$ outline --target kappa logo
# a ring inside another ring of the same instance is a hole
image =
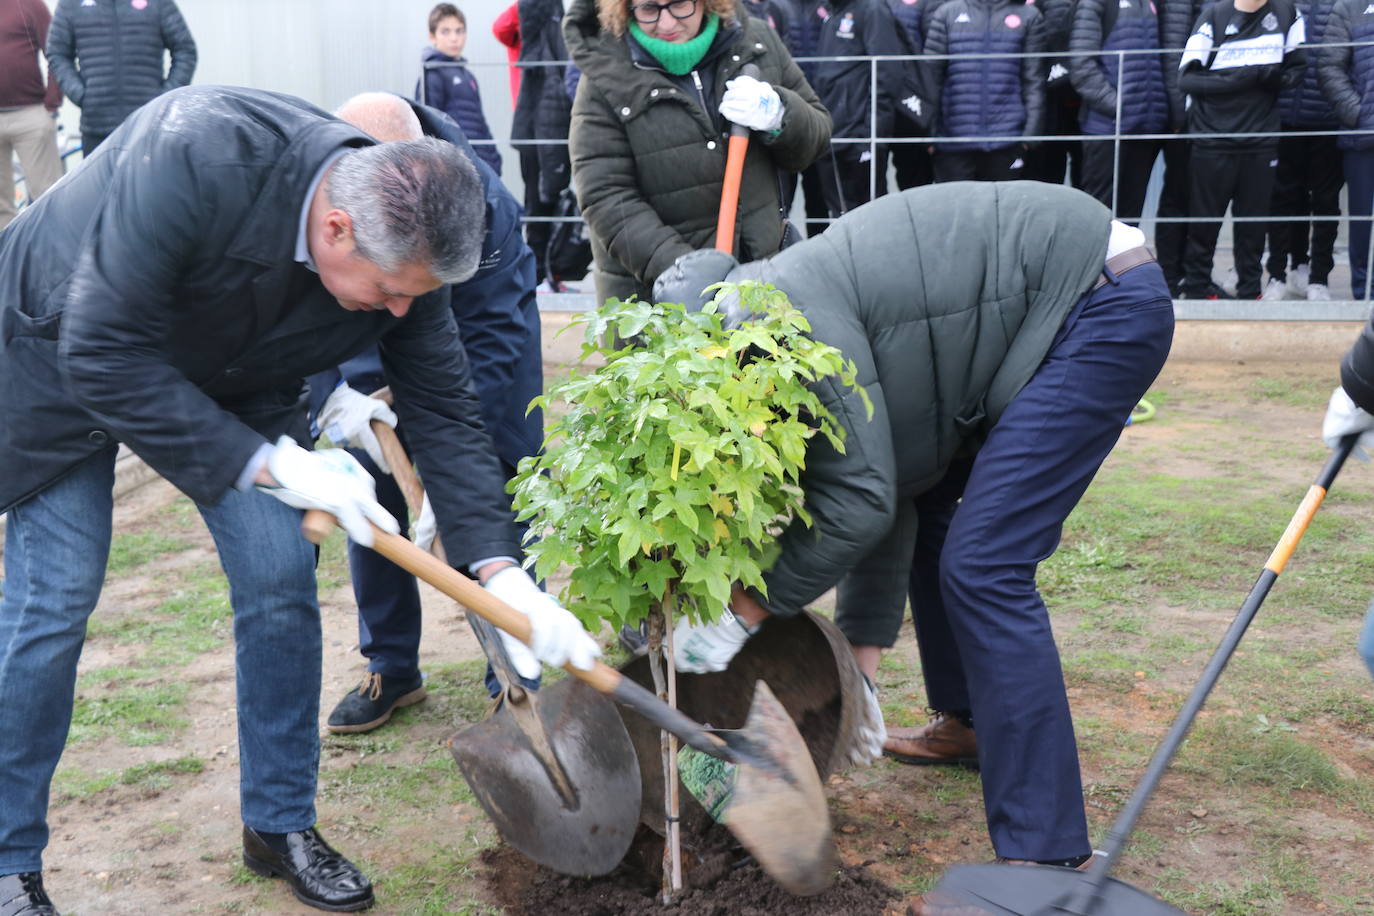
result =
[[[82,0],[81,6],[86,7],[93,7],[97,5],[95,0]]]
[[[1132,5],[1130,0],[1119,0],[1119,8],[1124,9],[1129,9]]]
[[[955,24],[963,23],[967,23],[971,22],[970,16],[965,12],[961,12],[955,20]]]
[[[1198,29],[1196,34],[1202,35],[1210,39],[1214,37],[1213,30],[1209,22],[1204,22]]]
[[[1374,3],[1371,3],[1365,9],[1363,14],[1368,15],[1374,12]]]
[[[461,76],[454,76],[452,79],[452,85],[461,85],[463,81]]]
[[[1276,168],[1278,163],[1278,159],[1274,159],[1270,161],[1269,166],[1272,168]]]
[[[914,94],[902,100],[901,104],[917,116],[922,116],[922,103],[918,96]]]
[[[1228,36],[1238,34],[1239,30],[1238,26],[1234,23],[1229,23],[1224,30],[1224,34]]]
[[[1062,63],[1054,63],[1051,67],[1047,78],[1051,81],[1062,79],[1068,76],[1068,70]]]
[[[1013,161],[1009,167],[1009,171],[1010,170],[1020,169],[1024,167],[1024,160],[1019,157]]]

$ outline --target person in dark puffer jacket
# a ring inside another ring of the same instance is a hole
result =
[[[1374,130],[1374,44],[1352,47],[1329,47],[1321,49],[1319,57],[1319,80],[1322,90],[1334,109],[1341,126],[1350,130]],[[1351,219],[1349,252],[1353,296],[1357,299],[1370,299],[1368,267],[1371,204],[1374,200],[1374,135],[1341,136],[1337,143],[1343,154],[1343,173],[1348,186],[1348,199]],[[1374,8],[1365,0],[1338,0],[1332,10],[1324,32],[1324,41],[1329,44],[1353,42],[1374,42]],[[1365,353],[1372,352],[1367,340],[1372,333],[1367,329],[1362,340]],[[1374,377],[1374,371],[1368,371],[1364,377]],[[1374,407],[1370,402],[1362,401],[1366,408]]]
[[[1044,50],[1052,52],[1061,52],[1062,56],[1046,58],[1042,65],[1046,74],[1046,105],[1043,132],[1052,136],[1076,135],[1080,133],[1079,118],[1082,102],[1069,77],[1068,52],[1075,0],[1039,0],[1036,4],[1044,18]],[[1058,184],[1064,183],[1067,170],[1071,185],[1082,189],[1083,145],[1080,140],[1049,140],[1040,142],[1029,151],[1026,177]]]
[[[48,34],[46,58],[65,95],[81,108],[82,155],[89,155],[134,110],[163,92],[190,84],[198,59],[195,42],[174,0],[59,0]],[[164,73],[164,51],[171,51],[171,68]]]
[[[934,169],[936,182],[965,179],[1002,180],[1023,176],[1027,144],[1014,138],[1040,134],[1043,124],[1046,94],[1043,57],[961,58],[956,55],[1017,54],[1044,51],[1043,18],[1035,6],[1009,0],[948,0],[935,10],[927,28],[926,55],[955,55],[953,59],[931,60],[932,87],[938,94],[938,136],[984,138],[965,142],[944,141],[935,144]]]
[[[571,105],[564,86],[566,67],[549,65],[533,66],[530,62],[566,61],[568,56],[561,33],[561,22],[564,11],[562,0],[519,0],[518,10],[521,44],[518,58],[523,63],[520,91],[517,97],[512,128],[512,144],[517,150],[524,189],[524,204],[526,217],[548,217],[554,215],[561,195],[572,181],[568,148],[561,144],[526,144],[523,140],[567,140],[569,136]],[[547,279],[551,288],[559,288],[562,279],[549,273],[546,254],[552,225],[542,222],[525,222],[526,240],[537,258],[539,275]]]
[[[1086,135],[1158,134],[1167,127],[1169,112],[1161,55],[1154,53],[1115,55],[1112,51],[1157,51],[1160,47],[1158,15],[1152,0],[1077,0],[1070,42],[1072,83],[1082,99],[1081,128]],[[1162,142],[1152,139],[1122,140],[1119,145],[1119,167],[1115,161],[1117,144],[1110,140],[1084,143],[1083,189],[1130,222],[1140,218],[1152,167]]]
[[[415,99],[421,103],[442,111],[458,123],[469,141],[491,141],[493,137],[483,111],[478,83],[467,67],[463,55],[467,34],[467,19],[454,4],[442,3],[435,6],[429,15],[428,23],[431,46],[423,52],[423,85],[417,83]],[[491,143],[474,143],[471,148],[500,176],[501,172],[501,155]]]
[[[736,13],[734,0],[682,0],[660,9],[655,22],[639,24],[628,0],[572,0],[562,28],[567,46],[582,75],[575,100],[570,145],[577,196],[591,236],[598,297],[650,298],[654,279],[679,255],[714,244],[731,126],[738,123],[753,130],[745,161],[732,248],[749,258],[776,253],[784,240],[778,172],[801,170],[823,153],[830,139],[830,118],[777,35],[765,22]],[[751,62],[760,70],[756,80],[740,73]]]
[[[1340,216],[1340,193],[1344,180],[1340,149],[1335,135],[1280,137],[1278,163],[1271,209],[1274,216]],[[1269,251],[1267,268],[1271,278],[1264,292],[1265,299],[1282,299],[1288,294],[1314,301],[1326,301],[1331,298],[1328,286],[1338,228],[1336,220],[1273,222],[1268,231]],[[1280,94],[1280,116],[1283,129],[1298,131],[1335,131],[1340,125],[1319,83],[1317,54],[1309,55],[1302,83]],[[1298,7],[1304,19],[1307,43],[1321,45],[1334,0],[1298,0]],[[1309,230],[1312,237],[1309,260]]]

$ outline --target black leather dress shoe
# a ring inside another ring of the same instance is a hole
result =
[[[0,916],[60,916],[44,891],[40,871],[0,876]]]
[[[315,828],[281,835],[287,851],[278,853],[261,834],[245,825],[243,833],[243,862],[246,867],[259,875],[285,878],[298,899],[311,906],[330,911],[353,912],[371,907],[374,902],[373,887],[359,869],[328,845]]]

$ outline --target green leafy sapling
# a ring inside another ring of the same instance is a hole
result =
[[[541,578],[567,565],[572,578],[560,598],[588,627],[638,625],[654,608],[676,608],[697,622],[717,619],[735,581],[765,590],[763,577],[774,536],[792,516],[810,524],[799,483],[809,441],[819,434],[842,452],[844,432],[814,392],[811,384],[834,375],[841,385],[855,387],[856,366],[837,349],[812,338],[806,317],[770,284],[721,284],[715,302],[694,313],[680,305],[614,300],[574,320],[586,324],[581,366],[532,403],[546,408],[563,401],[567,411],[550,427],[543,455],[524,459],[511,488],[518,517],[531,523],[527,552]],[[739,305],[754,318],[733,329],[723,327],[717,306],[724,296],[739,296]]]

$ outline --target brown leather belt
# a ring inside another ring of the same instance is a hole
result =
[[[1139,266],[1156,261],[1154,253],[1146,246],[1140,246],[1122,252],[1107,260],[1104,266],[1105,270],[1099,276],[1091,291],[1095,291],[1109,282],[1108,272],[1114,277],[1118,278],[1125,273]]]

